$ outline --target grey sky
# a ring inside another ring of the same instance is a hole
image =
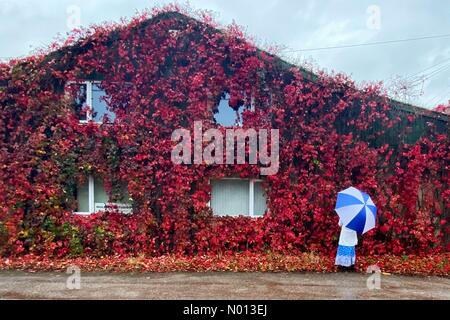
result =
[[[432,0],[353,0],[270,0],[266,1],[254,0],[193,0],[189,3],[196,9],[212,9],[218,21],[226,25],[234,20],[261,43],[275,44],[287,47],[286,51],[420,37],[425,36],[450,34],[450,1]],[[301,52],[287,52],[283,54],[294,59],[311,60],[320,68],[347,73],[356,81],[390,81],[397,75],[404,77],[415,74],[434,65],[440,64],[422,73],[431,78],[424,82],[423,95],[409,101],[415,104],[430,107],[450,100],[450,37],[372,46]],[[174,1],[102,0],[23,0],[19,1],[7,0],[0,0],[0,57],[4,58],[27,55],[34,48],[45,46],[59,33],[64,35],[68,30],[68,9],[73,4],[81,9],[81,24],[84,26],[105,21],[117,21],[122,17],[130,17],[138,10]],[[417,86],[415,92],[420,91],[421,86]]]

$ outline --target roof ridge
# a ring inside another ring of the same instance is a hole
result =
[[[200,24],[206,25],[215,31],[223,33],[224,31],[214,26],[209,25],[193,16],[187,14],[176,10],[170,10],[158,13],[138,23],[134,28],[138,29],[146,26],[156,20],[179,18],[186,20],[194,21]],[[430,109],[399,101],[386,95],[388,100],[392,103],[394,107],[398,107],[404,111],[419,114],[424,114],[433,118],[449,122],[449,115]],[[316,83],[320,83],[318,81],[319,75],[312,71],[300,66],[287,61],[283,58],[275,54],[267,52],[267,51],[255,46],[258,51],[263,53],[276,59],[279,64],[287,69],[294,68],[300,71],[304,75],[306,75],[306,80]],[[51,56],[51,55],[61,51],[69,50],[70,48],[74,48],[82,42],[82,39],[71,45],[63,47],[55,51],[49,53],[47,56]],[[116,28],[110,31],[109,37],[112,37],[113,33],[120,30]],[[114,38],[109,40],[114,41]]]

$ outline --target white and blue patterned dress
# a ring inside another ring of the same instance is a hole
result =
[[[343,226],[342,225],[341,221],[338,222],[341,227],[341,231],[339,240],[339,244],[336,256],[335,265],[347,267],[354,265],[356,260],[355,247],[358,242],[357,233],[354,231]]]

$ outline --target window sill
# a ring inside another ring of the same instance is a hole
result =
[[[76,211],[72,212],[74,215],[83,216],[88,216],[94,214],[90,212],[74,212]]]
[[[98,125],[107,124],[112,124],[112,122],[106,122],[105,124],[105,122],[90,120],[79,120],[79,124],[84,124],[93,123]]]
[[[120,213],[124,215],[131,215],[133,214],[131,206],[126,205],[128,204],[118,203],[108,203],[107,207],[102,206],[102,203],[96,203],[96,207],[95,211],[91,212],[78,212],[76,211],[72,212],[74,215],[87,216],[101,212],[116,212]]]
[[[221,215],[217,214],[213,214],[213,218],[226,218],[250,218],[255,219],[262,218],[265,216],[263,215],[252,215],[254,216],[246,215],[237,215],[239,216],[233,215],[225,215],[227,214]]]

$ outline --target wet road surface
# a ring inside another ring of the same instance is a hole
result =
[[[70,275],[62,272],[49,272],[29,273],[18,271],[0,271],[0,299],[222,299],[385,299],[450,299],[450,279],[437,277],[416,277],[389,275],[380,275],[380,289],[370,290],[367,285],[368,275],[353,273],[321,274],[317,273],[135,273],[81,273],[80,282],[80,289],[68,290],[66,281]],[[370,282],[369,286],[375,288],[374,282]]]

